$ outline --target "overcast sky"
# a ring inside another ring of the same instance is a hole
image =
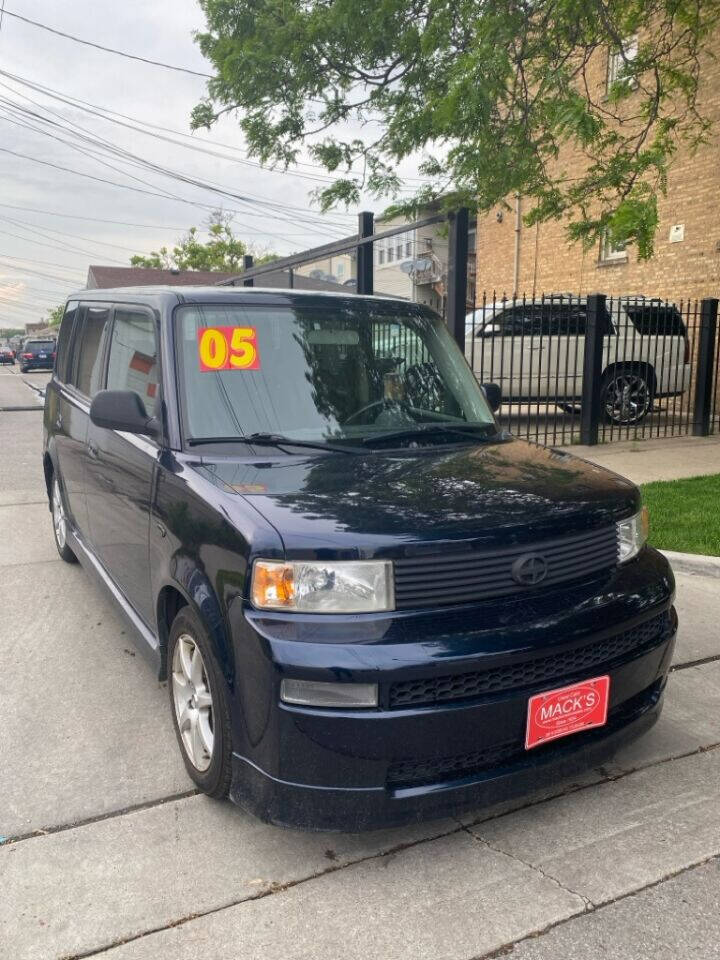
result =
[[[332,216],[324,226],[310,195],[318,182],[295,175],[266,171],[168,144],[69,107],[0,74],[0,222],[0,327],[43,318],[48,307],[63,301],[67,294],[84,286],[89,264],[126,264],[132,252],[148,252],[163,244],[170,245],[192,224],[202,226],[208,211],[173,199],[150,196],[87,179],[9,153],[5,150],[146,190],[165,191],[203,205],[236,207],[234,226],[237,234],[255,246],[287,254],[355,231],[355,215]],[[204,79],[144,64],[87,47],[26,24],[6,14],[0,29],[0,70],[126,116],[189,134],[189,113],[205,91]],[[59,4],[50,0],[5,0],[6,9],[64,32],[137,55],[207,73],[212,71],[191,38],[194,30],[204,27],[201,11],[195,0],[80,0]],[[151,161],[242,193],[314,212],[259,210],[165,178],[106,156],[120,170],[112,170],[77,149],[28,128],[28,122],[53,133],[47,125],[19,116],[7,100],[47,115],[51,111],[92,133]],[[198,134],[206,145],[221,150],[220,144],[243,148],[243,140],[236,122],[227,116],[211,131]],[[148,225],[152,228],[95,222],[78,216]],[[379,212],[383,204],[369,201],[364,205]],[[143,185],[129,178],[131,174],[147,182]]]

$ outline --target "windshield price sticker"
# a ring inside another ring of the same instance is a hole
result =
[[[260,370],[260,360],[257,342],[257,332],[255,327],[243,326],[219,326],[199,328],[197,332],[198,354],[201,372],[215,372],[225,370]]]

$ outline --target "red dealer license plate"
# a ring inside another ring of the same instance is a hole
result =
[[[530,698],[528,706],[526,737],[526,750],[551,740],[584,730],[605,725],[607,718],[610,680],[610,676],[603,676],[539,694]]]

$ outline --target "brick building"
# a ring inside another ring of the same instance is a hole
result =
[[[720,295],[720,29],[712,44],[716,59],[706,55],[702,62],[702,79],[698,100],[699,112],[713,121],[708,144],[699,148],[693,156],[689,150],[679,150],[669,171],[667,195],[658,197],[659,222],[653,259],[645,263],[638,262],[635,250],[612,250],[606,243],[584,252],[581,244],[568,244],[564,222],[551,222],[530,227],[518,223],[517,206],[519,202],[521,217],[529,208],[523,198],[509,198],[511,210],[498,208],[478,217],[476,245],[478,296],[484,291],[531,296],[564,291],[580,294],[597,291],[613,295],[644,295],[676,300]],[[599,87],[605,85],[613,70],[612,55],[596,55],[591,81]],[[579,157],[563,164],[570,174],[583,160]]]

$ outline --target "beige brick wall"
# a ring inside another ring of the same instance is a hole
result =
[[[521,227],[518,281],[518,293],[530,295],[564,291],[582,294],[595,291],[615,295],[646,295],[675,300],[720,295],[720,29],[714,44],[717,59],[704,58],[699,108],[714,123],[709,142],[692,155],[687,149],[678,153],[669,174],[667,197],[659,196],[659,225],[653,258],[646,263],[638,262],[635,251],[631,248],[625,262],[600,263],[598,247],[584,253],[581,244],[568,244],[563,222],[551,222],[535,227]],[[513,291],[515,232],[514,198],[509,198],[513,211],[503,210],[502,221],[498,222],[496,209],[478,219],[477,242],[477,290],[512,295]],[[669,242],[670,227],[677,224],[684,224],[684,241]]]

